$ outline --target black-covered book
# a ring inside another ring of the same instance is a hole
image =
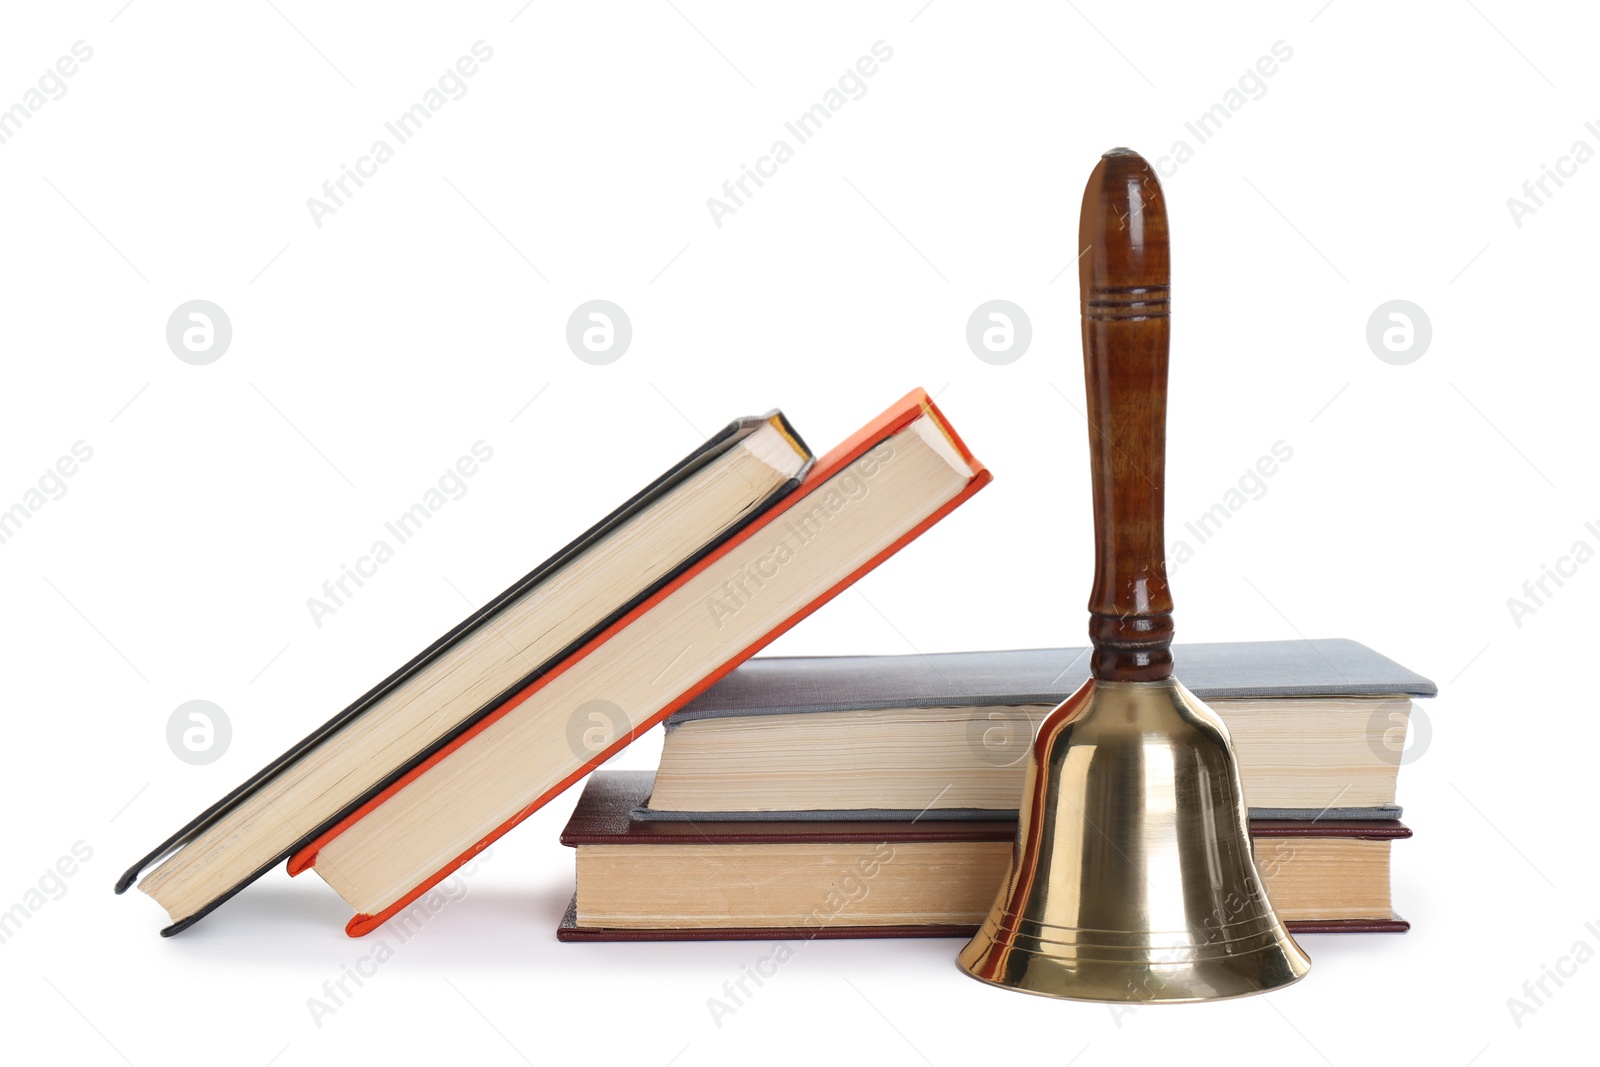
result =
[[[181,931],[406,774],[703,558],[800,485],[814,458],[781,413],[738,420],[720,431],[607,516],[209,808],[125,872],[115,887],[119,894],[134,883],[163,905],[173,921],[162,934]]]

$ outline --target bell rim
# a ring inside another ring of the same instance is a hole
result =
[[[964,952],[954,960],[956,967],[970,978],[988,986],[1010,992],[1018,992],[1047,999],[1071,1001],[1081,1003],[1149,1005],[1180,1004],[1199,1004],[1243,999],[1275,992],[1297,983],[1310,974],[1310,960],[1295,944],[1296,955],[1285,952],[1284,956],[1299,961],[1298,973],[1291,973],[1287,979],[1266,984],[1250,983],[1249,987],[1221,992],[1211,992],[1180,996],[1135,996],[1115,997],[1072,994],[1006,982],[978,974],[963,960]],[[1149,972],[1130,967],[1124,969],[1130,977],[1142,977]],[[1058,963],[1055,958],[1035,953],[1021,954]],[[980,959],[987,954],[988,946],[979,955]],[[1254,955],[1265,955],[1268,951],[1262,950]]]

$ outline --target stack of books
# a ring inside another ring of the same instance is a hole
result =
[[[602,771],[590,780],[561,839],[576,850],[577,890],[557,935],[565,941],[718,938],[968,936],[986,915],[1009,864],[1029,744],[1042,717],[1089,676],[1086,648],[952,654],[755,659],[670,718],[657,772]],[[1392,910],[1389,843],[1411,836],[1394,801],[1403,740],[1414,698],[1435,695],[1434,684],[1352,640],[1176,645],[1173,654],[1189,688],[1226,721],[1239,761],[1259,874],[1276,911],[1294,932],[1402,932],[1410,926]]]
[[[280,862],[293,874],[313,869],[356,911],[346,931],[359,936],[398,914],[511,828],[951,512],[991,480],[928,395],[916,389],[819,460],[781,413],[737,420],[138,861],[117,882],[119,894],[135,883],[167,910],[169,936],[193,924]]]

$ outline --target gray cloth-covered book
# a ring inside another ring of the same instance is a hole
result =
[[[909,819],[929,810],[942,819],[1013,819],[1028,740],[1044,712],[1077,690],[1089,677],[1089,649],[1063,648],[884,656],[767,657],[750,660],[670,718],[653,800],[634,813],[638,819]],[[1192,692],[1215,707],[1233,734],[1253,818],[1281,819],[1395,819],[1401,814],[1393,795],[1412,699],[1436,695],[1434,683],[1353,640],[1329,639],[1177,645],[1174,650],[1178,676]]]
[[[1089,648],[1048,648],[1037,649],[880,656],[764,657],[753,658],[665,721],[669,731],[682,723],[706,718],[882,708],[1058,704],[1089,679]],[[1435,683],[1359,643],[1345,638],[1311,640],[1181,644],[1173,647],[1176,677],[1200,699],[1246,698],[1384,696],[1432,697],[1438,694]]]

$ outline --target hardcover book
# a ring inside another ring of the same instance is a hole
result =
[[[357,937],[384,922],[519,822],[952,511],[991,479],[925,392],[916,389],[819,461],[797,489],[561,662],[290,858],[291,874],[313,867],[357,912],[346,931]]]
[[[669,719],[653,794],[638,816],[657,819],[908,818],[929,812],[943,818],[1014,818],[1029,746],[1042,717],[1088,678],[1088,649],[1060,648],[893,656],[777,657],[753,659]],[[1396,818],[1395,788],[1412,698],[1435,695],[1433,683],[1352,640],[1306,640],[1177,645],[1173,652],[1188,687],[1222,717],[1232,737],[1252,815],[1265,818]]]
[[[115,888],[119,894],[135,882],[169,912],[166,936],[184,929],[417,766],[443,745],[501,707],[599,633],[733,536],[798,487],[813,463],[812,454],[779,412],[738,420],[720,431],[619,507],[171,836],[122,875]]]
[[[1016,825],[1001,821],[891,820],[691,822],[639,820],[630,815],[651,791],[651,772],[603,771],[591,777],[560,840],[576,850],[577,892],[557,934],[562,941],[830,938],[849,937],[970,936],[988,912],[1011,858]],[[1390,906],[1389,842],[1411,836],[1398,820],[1251,821],[1250,828],[1262,889],[1294,932],[1402,932],[1410,926]]]

